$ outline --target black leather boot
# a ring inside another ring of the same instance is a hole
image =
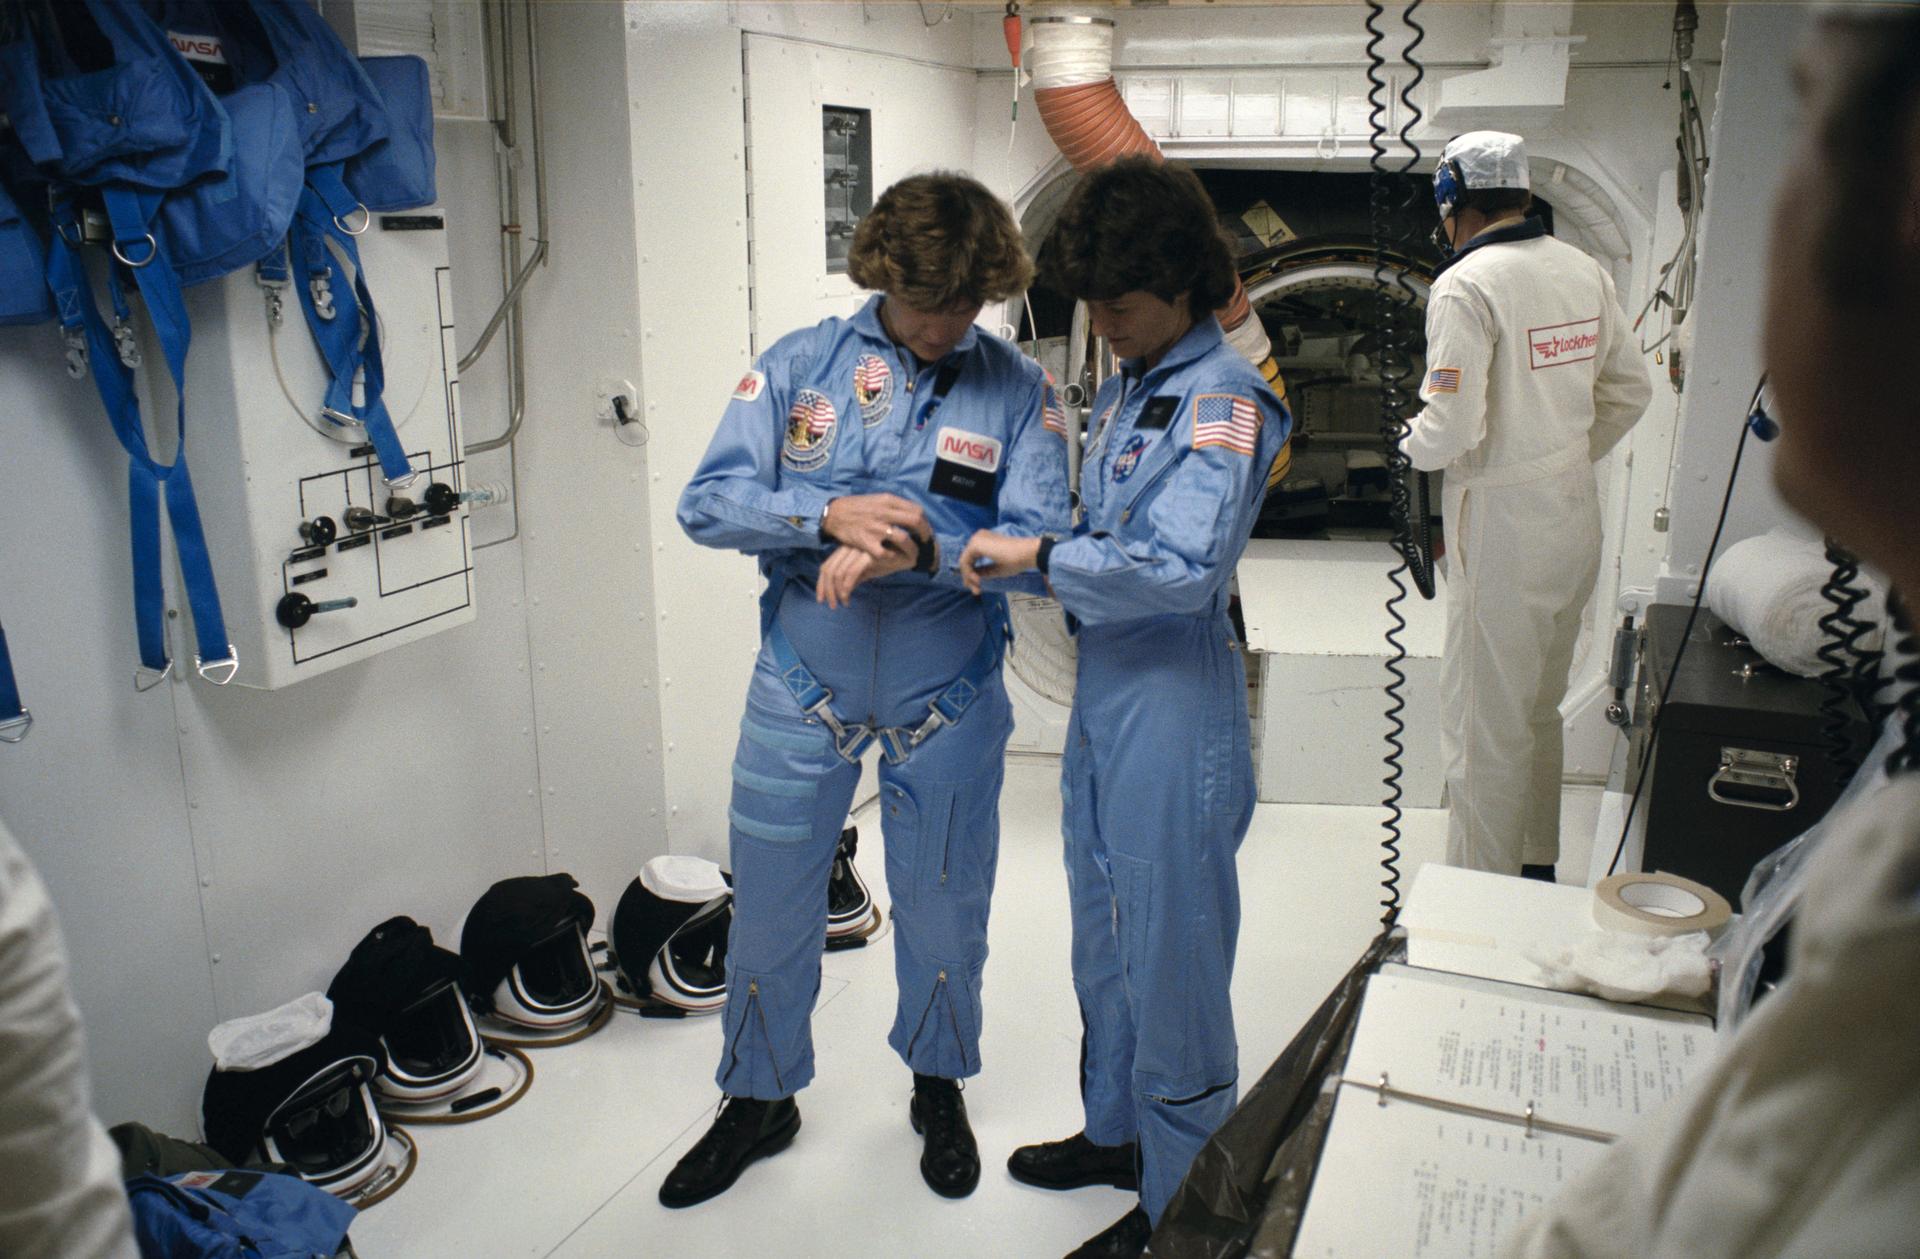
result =
[[[1143,1208],[1135,1207],[1118,1221],[1090,1239],[1068,1255],[1066,1259],[1139,1259],[1144,1255],[1152,1233],[1152,1226]]]
[[[1137,1142],[1114,1146],[1104,1146],[1093,1143],[1081,1132],[1063,1140],[1023,1146],[1016,1149],[1007,1161],[1010,1174],[1020,1182],[1045,1189],[1064,1190],[1096,1185],[1108,1185],[1125,1190],[1137,1190]]]
[[[924,1133],[924,1151],[919,1166],[926,1183],[937,1193],[947,1198],[960,1198],[971,1194],[979,1182],[981,1167],[976,1142],[968,1121],[958,1081],[915,1073],[909,1118],[916,1133]]]
[[[715,1197],[730,1187],[749,1163],[779,1152],[792,1142],[801,1124],[796,1101],[791,1097],[771,1101],[728,1097],[711,1127],[671,1171],[659,1191],[659,1201],[670,1209],[690,1206]]]

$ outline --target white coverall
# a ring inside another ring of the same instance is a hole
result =
[[[1500,1259],[1841,1259],[1909,1259],[1920,1251],[1920,775],[1909,771],[1830,816],[1823,849],[1815,854],[1791,940],[1787,979],[1729,1039],[1705,1076],[1609,1148],[1605,1155],[1542,1209],[1528,1212]]]
[[[1484,231],[1441,272],[1428,297],[1425,409],[1413,419],[1403,448],[1419,470],[1444,470],[1443,509],[1447,542],[1447,629],[1442,673],[1445,777],[1449,806],[1448,864],[1512,874],[1525,864],[1551,864],[1557,859],[1563,756],[1561,712],[1584,608],[1600,570],[1601,522],[1592,467],[1630,430],[1650,401],[1651,387],[1607,272],[1584,253],[1545,234],[1536,219]]]
[[[78,1013],[69,990],[65,947],[44,885],[4,826],[0,826],[0,1170],[0,1256],[72,1259],[139,1259],[115,1148],[92,1113],[85,1049]]]

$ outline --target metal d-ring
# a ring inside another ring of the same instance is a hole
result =
[[[165,681],[173,671],[174,663],[170,658],[163,667],[156,671],[143,665],[137,666],[134,672],[134,685],[137,692],[145,692],[153,690]]]
[[[334,215],[333,220],[336,227],[345,234],[356,237],[364,234],[371,226],[372,218],[370,210],[362,203],[358,203],[353,211],[349,211],[346,219],[351,219],[352,215],[357,213],[363,216],[360,226],[356,229],[348,226],[341,216]]]
[[[196,672],[205,680],[214,685],[223,686],[231,682],[237,672],[239,662],[235,648],[229,643],[227,657],[206,662],[196,654],[195,659]]]
[[[128,258],[121,248],[121,242],[116,240],[111,243],[111,252],[118,261],[132,269],[141,269],[151,264],[157,256],[157,241],[152,232],[147,232],[144,239],[150,250],[144,259],[137,261]]]
[[[0,722],[0,743],[12,745],[21,743],[30,731],[33,723],[31,711],[23,707],[17,716]]]

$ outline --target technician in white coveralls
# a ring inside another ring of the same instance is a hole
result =
[[[1434,184],[1449,257],[1432,286],[1427,311],[1427,373],[1404,449],[1418,470],[1444,471],[1443,510],[1448,548],[1447,629],[1443,664],[1444,756],[1449,809],[1449,864],[1550,879],[1558,848],[1563,752],[1560,713],[1584,607],[1598,576],[1602,532],[1592,464],[1607,454],[1641,416],[1651,396],[1651,386],[1607,272],[1583,252],[1548,235],[1539,219],[1529,217],[1528,164],[1520,137],[1483,130],[1459,136],[1445,147]]]

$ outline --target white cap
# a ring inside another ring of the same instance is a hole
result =
[[[1444,148],[1441,157],[1443,163],[1450,160],[1458,164],[1466,190],[1475,191],[1490,189],[1530,189],[1528,161],[1522,137],[1509,133],[1486,130],[1465,133],[1452,139]]]

